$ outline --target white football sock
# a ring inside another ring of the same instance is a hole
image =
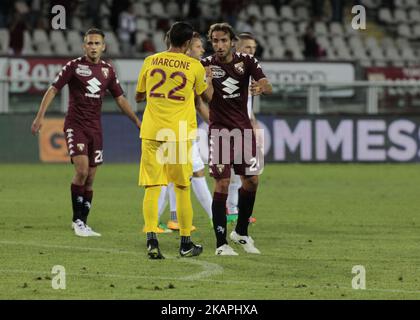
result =
[[[160,219],[166,207],[168,198],[167,195],[168,194],[167,190],[167,186],[162,186],[158,202],[158,219],[160,222]]]
[[[169,203],[171,215],[172,215],[173,212],[176,212],[176,197],[175,192],[174,185],[175,184],[171,183],[169,184],[168,185]],[[177,219],[174,220],[172,216],[171,219],[172,220],[177,221]]]
[[[238,214],[238,206],[237,208],[238,202],[238,191],[242,184],[241,180],[239,175],[236,175],[232,172],[231,178],[228,191],[228,197],[226,202],[228,213],[229,214]]]
[[[192,187],[195,194],[197,198],[201,205],[208,215],[211,220],[212,218],[212,197],[207,184],[206,179],[205,177],[193,177],[192,180]]]

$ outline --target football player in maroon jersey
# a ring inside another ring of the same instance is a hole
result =
[[[227,222],[235,222],[238,218],[238,190],[242,184],[240,177],[232,172],[231,176],[227,201]],[[254,56],[257,48],[257,43],[255,37],[250,33],[245,32],[238,35],[235,44],[236,52],[245,53]],[[250,93],[248,96],[247,106],[248,116],[250,117],[251,123],[254,129],[255,136],[256,136],[257,149],[262,155],[263,141],[263,133],[254,114],[253,107],[254,100],[252,95]],[[250,223],[256,223],[256,218],[251,216],[249,220]],[[249,79],[252,81],[252,78]]]
[[[213,225],[217,241],[215,255],[238,255],[228,244],[226,237],[227,222],[226,215],[226,203],[232,167],[241,178],[242,186],[239,190],[238,209],[239,209],[237,225],[230,235],[230,239],[234,242],[241,245],[246,252],[257,254],[261,252],[255,247],[253,239],[248,234],[249,219],[253,211],[258,182],[258,175],[262,169],[259,157],[257,157],[255,135],[247,110],[248,91],[253,95],[272,94],[272,87],[265,75],[257,59],[250,55],[233,51],[233,42],[235,35],[232,27],[226,23],[216,23],[211,26],[208,33],[208,37],[212,44],[214,54],[202,60],[203,66],[210,67],[213,77],[212,81],[214,89],[213,99],[210,103],[209,146],[209,167],[210,173],[215,179],[215,188],[212,205]]]
[[[42,129],[45,113],[56,95],[67,83],[70,95],[67,115],[65,119],[64,130],[68,151],[75,170],[71,185],[71,194],[73,214],[72,227],[77,236],[101,236],[87,225],[87,219],[91,206],[93,195],[93,184],[98,165],[103,163],[103,149],[101,117],[102,100],[107,90],[111,93],[120,109],[140,128],[141,124],[124,95],[115,71],[112,65],[102,60],[101,56],[106,47],[104,33],[98,29],[90,29],[85,33],[83,47],[85,55],[70,61],[65,65],[45,94],[41,102],[38,113],[32,124],[31,130],[33,134],[37,134]]]

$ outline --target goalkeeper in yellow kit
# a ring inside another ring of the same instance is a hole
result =
[[[190,182],[192,175],[191,150],[192,141],[196,139],[196,132],[197,126],[194,99],[199,96],[205,101],[210,101],[213,93],[212,79],[210,70],[205,70],[199,61],[190,57],[185,54],[190,45],[193,34],[193,28],[188,23],[182,22],[174,23],[169,32],[170,46],[168,50],[150,56],[146,58],[140,72],[136,91],[136,101],[148,100],[141,127],[142,153],[140,165],[139,184],[145,187],[145,193],[143,202],[144,230],[147,236],[147,251],[150,259],[164,259],[160,251],[156,234],[158,223],[158,202],[161,186],[166,185],[170,182],[174,182],[181,240],[180,255],[184,257],[197,256],[203,251],[202,246],[194,244],[190,239],[193,215],[190,194]]]

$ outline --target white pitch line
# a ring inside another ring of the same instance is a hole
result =
[[[167,257],[168,259],[172,259],[181,262],[200,266],[205,270],[188,276],[180,277],[179,278],[175,277],[168,278],[162,277],[162,279],[183,280],[198,280],[216,275],[223,273],[223,267],[217,264],[208,262],[203,260],[198,260],[186,258],[181,260],[182,259],[176,259],[172,257]],[[0,241],[0,244],[9,245],[13,245],[30,246],[46,248],[63,249],[72,250],[93,251],[100,252],[117,254],[140,255],[140,252],[127,251],[110,248],[79,247],[58,245],[42,244],[31,242]]]
[[[71,276],[98,277],[104,277],[128,279],[149,279],[191,281],[218,282],[236,284],[271,285],[281,285],[280,283],[266,282],[259,282],[243,280],[217,279],[211,279],[205,278],[213,275],[222,273],[223,269],[220,265],[200,260],[186,259],[178,259],[170,257],[168,258],[179,261],[202,266],[204,271],[185,277],[176,277],[146,276],[132,275],[112,274],[102,273],[98,274],[94,273],[90,274],[67,273]],[[13,245],[32,246],[50,248],[65,249],[74,250],[93,251],[120,254],[141,255],[138,252],[126,251],[115,249],[80,247],[41,244],[29,242],[0,241],[0,244]],[[361,292],[366,291],[372,291],[389,293],[420,294],[420,291],[412,290],[392,289],[370,288],[356,290],[348,287],[341,287],[337,288],[332,286],[311,286],[307,285],[305,289],[341,289]],[[45,273],[45,271],[12,270],[8,269],[0,269],[0,273],[35,274],[39,275]],[[295,285],[284,285],[283,283],[282,288],[295,288]]]
[[[200,260],[188,260],[184,259],[179,261],[184,262],[186,262],[202,266],[204,270],[202,272],[179,278],[179,280],[185,280],[192,281],[210,277],[210,276],[223,273],[223,267],[217,264],[213,263],[205,262],[205,264],[201,263],[204,261]]]

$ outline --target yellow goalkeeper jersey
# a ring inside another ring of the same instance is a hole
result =
[[[146,92],[147,105],[143,117],[140,138],[161,141],[181,141],[192,140],[196,138],[196,130],[197,126],[194,100],[195,94],[200,95],[206,90],[207,86],[205,78],[205,69],[199,61],[184,54],[164,51],[150,56],[146,58],[140,72],[136,92]]]

